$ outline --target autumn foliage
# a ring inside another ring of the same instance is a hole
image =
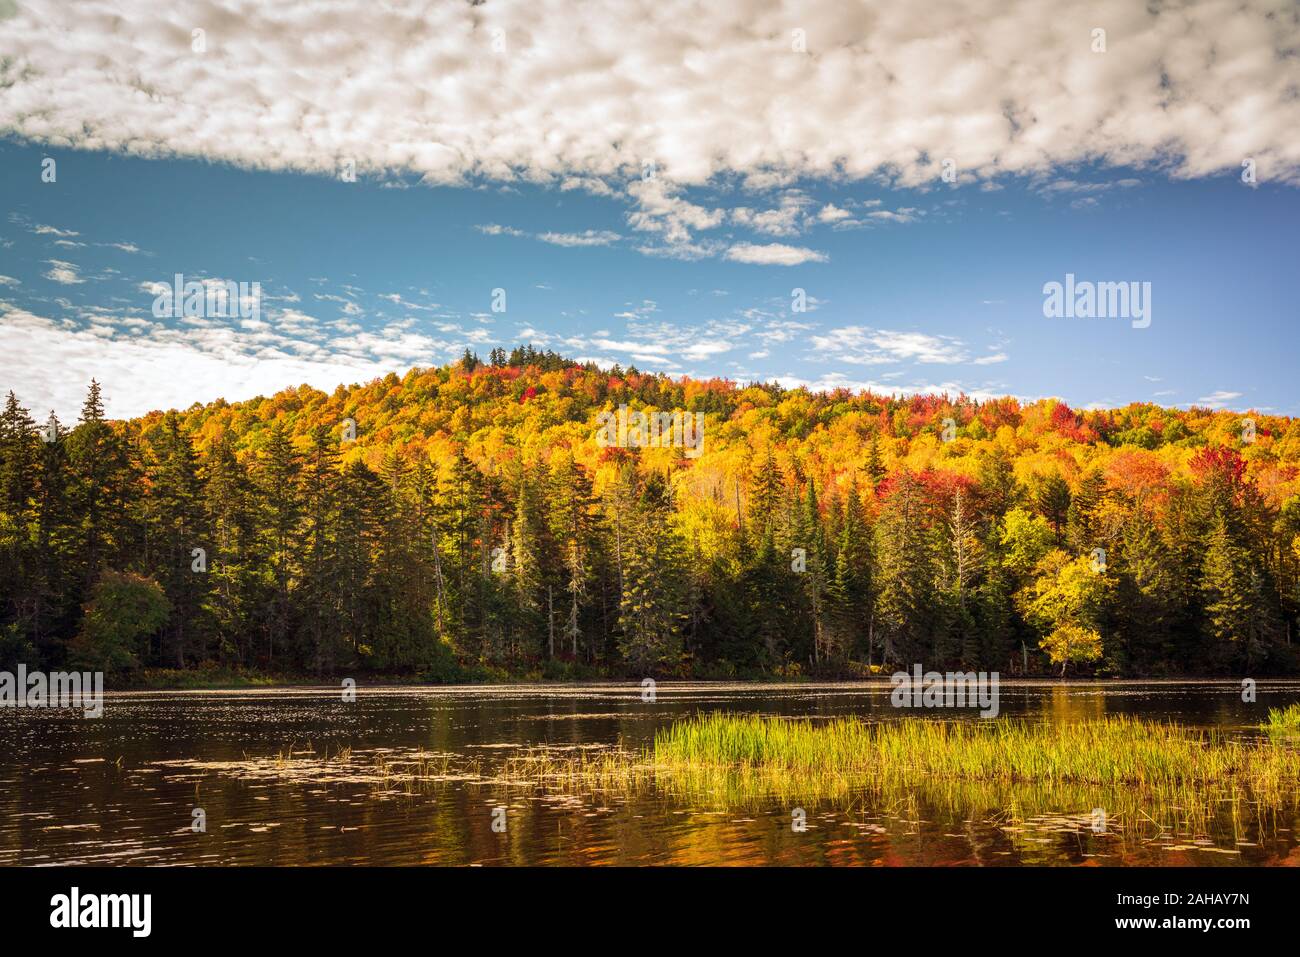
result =
[[[14,397],[1,419],[0,628],[45,661],[65,659],[94,589],[111,572],[157,581],[171,609],[167,623],[128,650],[133,659],[184,665],[205,660],[317,670],[360,667],[453,675],[485,670],[699,674],[858,674],[873,666],[907,664],[1117,674],[1292,670],[1300,560],[1300,423],[1285,417],[1135,404],[1112,410],[1074,410],[1061,401],[853,394],[599,369],[528,349],[321,391],[304,386],[241,402],[219,401],[124,422],[105,422],[95,393],[77,423],[46,444]],[[595,439],[598,414],[619,408],[705,414],[704,449],[603,447]],[[189,571],[191,549],[204,548],[211,571],[201,578]]]

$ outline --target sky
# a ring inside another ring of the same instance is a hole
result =
[[[798,386],[1062,399],[1079,408],[1150,402],[1297,415],[1294,281],[1300,220],[1300,14],[1291,3],[1058,4],[969,1],[931,4],[601,2],[577,8],[565,3],[177,2],[0,2],[0,382],[36,414],[74,419],[91,377],[102,383],[110,416],[266,395],[303,383],[324,389],[526,343],[611,367]],[[1134,283],[1149,296],[1147,318],[1045,316],[1046,284]],[[214,315],[157,314],[154,301],[179,273],[185,281],[259,283],[260,294]]]

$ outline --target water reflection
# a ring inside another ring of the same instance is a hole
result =
[[[793,831],[788,804],[774,799],[738,809],[705,807],[670,793],[563,793],[493,781],[491,769],[522,749],[645,748],[658,728],[686,715],[716,710],[819,717],[853,714],[876,720],[898,720],[886,684],[822,685],[659,684],[655,702],[642,701],[639,683],[600,685],[361,689],[356,704],[344,704],[337,688],[109,695],[104,718],[88,722],[73,711],[0,710],[0,864],[94,863],[560,865],[615,864],[947,865],[1298,864],[1295,811],[1224,804],[1203,835],[1168,834],[1136,842],[1117,832],[1094,833],[1087,818],[1095,794],[1021,794],[1009,808],[1004,794],[953,800],[938,786],[899,795],[856,793],[806,806],[807,831]],[[1242,703],[1237,682],[1002,683],[1001,714],[1075,722],[1123,713],[1252,735],[1268,709],[1300,700],[1300,681],[1260,681],[1257,703]],[[377,763],[414,754],[472,763],[482,772],[412,789],[370,774]],[[342,754],[350,760],[327,768],[307,757]],[[506,807],[507,831],[494,832],[492,810]],[[206,812],[206,833],[191,830],[195,807]],[[312,773],[285,773],[297,761]]]

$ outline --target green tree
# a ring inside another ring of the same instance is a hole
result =
[[[206,524],[197,456],[188,435],[182,431],[178,414],[171,410],[150,436],[144,456],[144,469],[149,491],[143,503],[146,561],[154,579],[161,585],[172,609],[159,655],[183,669],[191,652],[201,660],[205,657],[200,631],[202,614],[209,590],[208,552],[213,545]]]
[[[267,517],[254,483],[244,462],[239,459],[229,438],[223,437],[210,447],[203,463],[203,496],[211,545],[209,550],[210,604],[213,628],[217,639],[216,651],[223,661],[249,664],[255,652],[253,624],[266,597],[266,586],[259,574],[269,561],[269,555],[258,531]]]
[[[167,623],[171,608],[162,588],[157,582],[142,576],[108,570],[103,573],[91,592],[81,630],[69,648],[69,663],[75,668],[94,671],[117,672],[138,668],[147,652],[149,638]]]
[[[623,552],[623,572],[619,607],[620,651],[627,665],[642,674],[675,667],[680,659],[682,625],[685,617],[683,606],[683,578],[680,567],[678,546],[667,522],[670,506],[667,491],[657,479],[650,479],[637,497],[625,520],[627,531]]]
[[[84,587],[88,589],[107,564],[116,560],[126,534],[126,497],[131,484],[130,464],[124,442],[105,417],[100,385],[92,381],[77,425],[66,438],[66,445],[71,474],[71,512],[77,519],[78,548],[76,554],[77,569]]]
[[[260,550],[266,557],[265,576],[271,593],[265,621],[268,665],[275,665],[277,649],[287,654],[294,614],[293,590],[300,574],[302,549],[300,527],[303,505],[300,484],[301,462],[282,423],[277,422],[272,426],[255,478],[256,492],[263,504],[264,524]]]
[[[834,570],[827,589],[827,604],[834,623],[833,632],[836,637],[829,651],[830,656],[849,659],[861,648],[865,647],[869,661],[873,652],[869,642],[873,615],[870,531],[865,520],[856,482],[854,481],[846,497],[835,551]]]

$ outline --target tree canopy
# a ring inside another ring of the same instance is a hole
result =
[[[529,346],[323,392],[304,386],[242,402],[219,401],[122,421],[107,421],[98,384],[92,384],[78,422],[39,426],[11,393],[0,418],[0,649],[50,667],[93,658],[109,667],[223,665],[321,673],[366,669],[441,677],[487,672],[735,675],[860,674],[879,664],[1142,675],[1297,669],[1292,642],[1300,603],[1300,420],[1196,409],[1138,405],[1084,412],[1052,399],[1031,403],[931,395],[904,397],[677,378],[579,364]],[[615,448],[595,441],[598,414],[625,406],[634,411],[703,413],[704,448]]]

